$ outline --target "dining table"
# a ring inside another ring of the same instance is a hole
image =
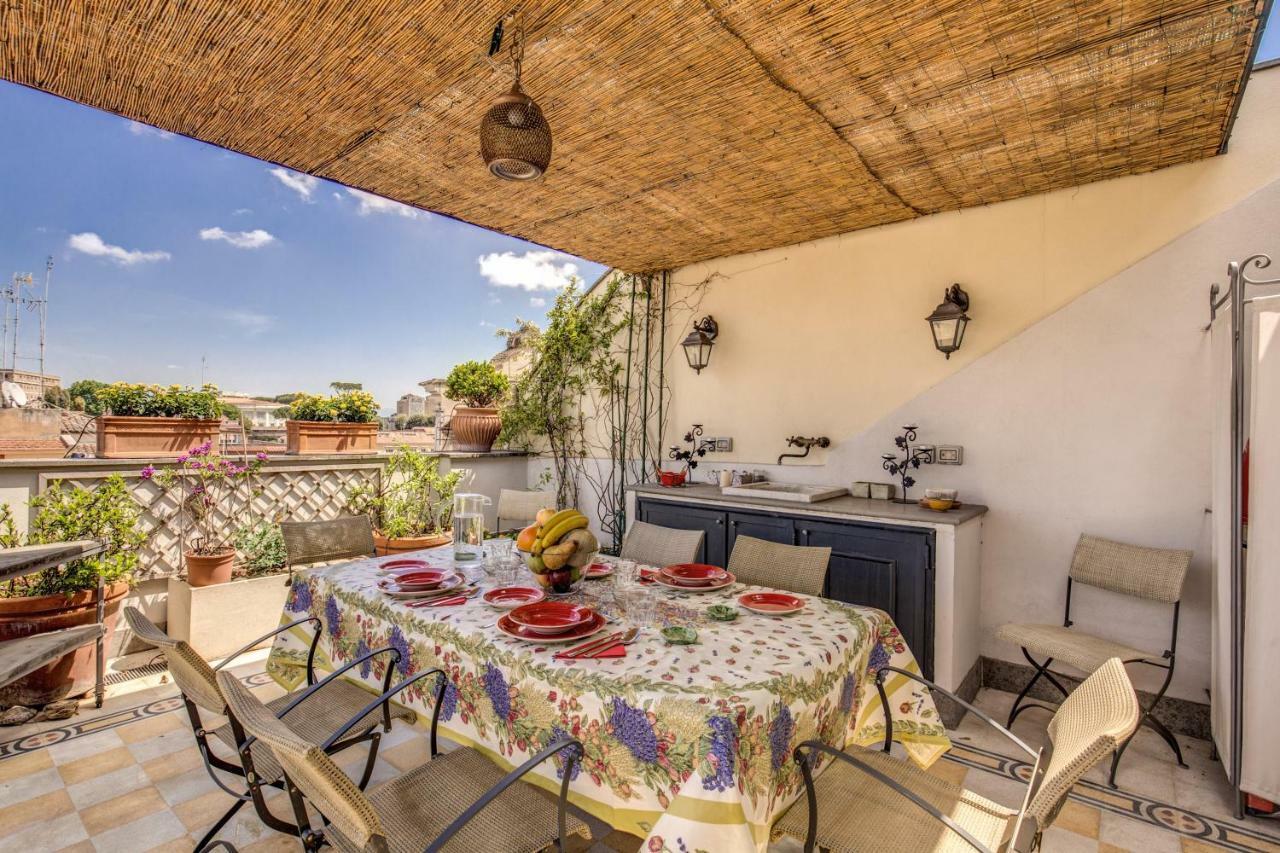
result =
[[[511,638],[495,627],[501,612],[475,594],[455,606],[423,607],[385,595],[378,583],[388,558],[359,559],[294,574],[281,624],[311,615],[321,622],[315,669],[331,671],[375,649],[391,646],[400,653],[394,664],[383,654],[349,671],[374,694],[380,692],[387,665],[396,667],[395,680],[438,666],[449,676],[439,711],[439,732],[447,740],[479,750],[506,770],[517,766],[552,741],[569,734],[582,743],[581,759],[570,771],[569,802],[618,830],[643,838],[646,851],[764,851],[774,822],[804,791],[802,775],[792,756],[797,744],[815,738],[835,747],[879,747],[885,739],[885,720],[875,674],[887,665],[918,673],[918,665],[891,618],[880,610],[807,595],[800,613],[776,617],[739,608],[733,621],[714,621],[705,611],[714,604],[736,606],[740,595],[765,589],[738,583],[712,592],[690,592],[653,585],[648,623],[620,657],[557,659],[561,645]],[[928,689],[895,672],[885,682],[895,735],[908,759],[925,769],[951,747]],[[268,657],[267,672],[290,690],[304,682],[313,622],[279,633]],[[610,622],[605,630],[624,627],[626,596],[614,577],[583,581],[571,600],[595,606]],[[396,699],[417,712],[419,725],[430,725],[435,679],[418,680]],[[564,763],[547,761],[525,778],[549,791],[559,791]],[[451,546],[395,556],[416,558],[442,570],[456,568]],[[696,643],[669,644],[660,629],[677,625],[695,629]],[[496,586],[474,562],[460,571],[485,589]]]

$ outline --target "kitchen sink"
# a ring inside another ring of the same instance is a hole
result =
[[[766,482],[760,482],[736,486],[725,487],[720,491],[726,496],[754,497],[804,503],[816,503],[848,494],[847,488],[830,486],[803,484],[790,484]]]

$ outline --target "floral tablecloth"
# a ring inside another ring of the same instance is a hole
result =
[[[479,748],[504,767],[513,767],[566,731],[582,741],[585,753],[571,783],[571,801],[615,828],[644,837],[649,851],[761,851],[768,845],[770,824],[802,793],[803,783],[790,754],[797,743],[815,737],[840,746],[882,743],[885,728],[873,674],[887,663],[915,672],[916,662],[889,617],[882,611],[813,598],[804,612],[790,617],[766,617],[746,611],[733,623],[712,622],[700,612],[711,604],[732,602],[726,594],[662,594],[661,619],[697,625],[698,644],[671,647],[650,629],[619,659],[564,662],[552,659],[557,646],[540,647],[507,638],[493,627],[498,614],[476,598],[459,607],[411,609],[377,592],[377,559],[318,568],[297,578],[282,617],[287,623],[307,613],[321,617],[324,633],[317,655],[317,668],[335,668],[372,648],[390,645],[400,650],[399,676],[439,666],[451,675],[439,721],[444,737]],[[897,676],[886,681],[896,730],[913,760],[926,767],[950,747],[931,697],[913,681]],[[279,636],[269,658],[268,672],[290,690],[302,682],[310,631],[298,628]],[[427,726],[434,679],[424,679],[401,695]],[[380,690],[385,657],[358,671],[371,690]],[[531,781],[557,791],[560,768],[548,762]],[[416,554],[437,565],[451,565],[449,548]],[[735,586],[733,598],[749,587]]]

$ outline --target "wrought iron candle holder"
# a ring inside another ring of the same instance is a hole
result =
[[[917,425],[903,425],[903,434],[894,439],[896,445],[905,455],[901,458],[889,453],[882,454],[882,467],[892,476],[900,476],[901,486],[901,497],[892,499],[896,503],[908,504],[912,503],[907,494],[909,488],[915,484],[915,480],[910,474],[911,470],[918,469],[923,461],[929,460],[929,450],[912,450],[911,445],[916,439]]]

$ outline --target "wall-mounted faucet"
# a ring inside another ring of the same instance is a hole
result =
[[[791,436],[786,439],[787,445],[791,447],[804,447],[804,453],[783,453],[778,458],[778,465],[782,465],[785,458],[806,458],[813,447],[828,448],[830,444],[830,439],[824,436],[818,437],[811,437]]]

